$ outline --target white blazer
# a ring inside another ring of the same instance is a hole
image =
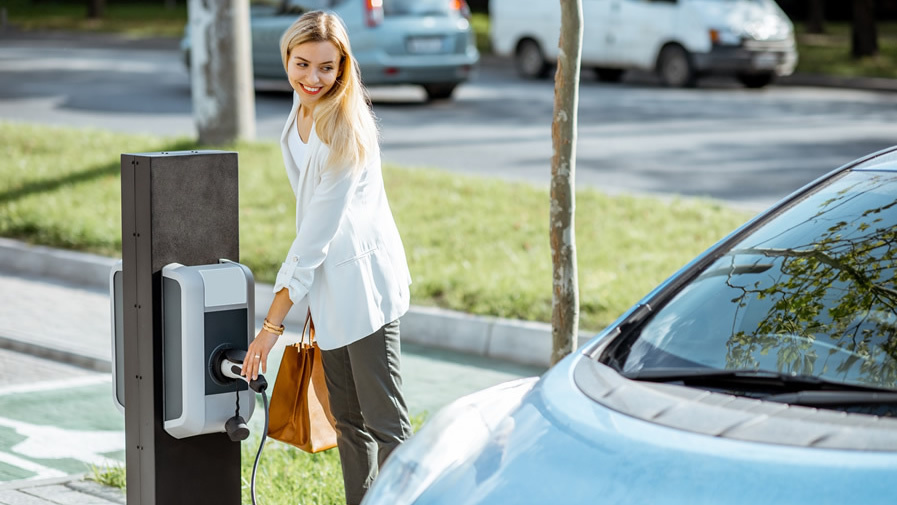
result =
[[[403,245],[388,203],[382,177],[379,150],[362,170],[324,170],[330,150],[317,136],[313,127],[308,140],[308,152],[304,166],[298,166],[288,146],[289,128],[296,128],[296,114],[300,103],[294,91],[294,103],[281,135],[281,148],[288,178],[297,200],[296,213],[297,235],[277,276],[274,288],[275,293],[286,287],[295,309],[304,312],[309,307],[315,324],[317,341],[321,349],[328,350],[344,346],[371,334],[387,323],[397,319],[408,310],[410,303],[409,285],[411,280]]]

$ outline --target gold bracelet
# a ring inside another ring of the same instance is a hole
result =
[[[280,326],[276,326],[271,323],[265,318],[263,325],[263,329],[279,336],[283,334],[284,330],[284,326],[281,324]]]
[[[282,334],[284,330],[284,326],[276,327],[269,323],[265,323],[263,327],[270,332],[275,334],[280,335]]]

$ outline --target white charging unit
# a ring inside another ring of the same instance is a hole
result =
[[[238,263],[222,259],[218,264],[191,266],[172,263],[162,267],[162,286],[163,426],[166,432],[178,439],[210,433],[225,432],[225,423],[234,415],[238,393],[241,416],[248,422],[255,408],[255,394],[244,381],[221,381],[211,372],[216,360],[227,349],[246,349],[254,336],[254,281],[250,269]],[[112,292],[113,364],[113,388],[115,402],[122,411],[125,407],[124,388],[124,358],[121,309],[121,265],[117,264],[110,273],[110,288]]]

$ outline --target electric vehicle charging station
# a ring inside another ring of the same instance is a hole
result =
[[[246,350],[254,332],[254,280],[248,268],[238,263],[222,260],[219,264],[190,266],[173,263],[162,268],[163,371],[163,425],[166,432],[178,439],[209,433],[226,432],[234,439],[246,433],[245,423],[251,418],[255,405],[255,393],[239,375],[235,377],[228,368],[237,360],[242,364],[242,357],[228,352]],[[110,273],[112,309],[113,392],[116,403],[124,413],[125,405],[122,385],[124,370],[120,317],[121,297],[121,261]]]
[[[251,273],[239,262],[238,181],[237,153],[219,151],[184,151],[151,153],[122,154],[122,264],[110,273],[113,320],[113,397],[125,414],[127,501],[128,505],[239,505],[241,501],[240,443],[234,442],[247,434],[243,420],[250,416],[256,400],[238,372],[250,340],[254,335],[254,287]],[[266,385],[256,383],[249,386],[261,393]]]

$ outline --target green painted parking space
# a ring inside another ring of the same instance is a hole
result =
[[[4,364],[27,363],[28,372],[6,378],[14,383],[0,384],[0,483],[25,479],[41,479],[89,473],[92,468],[123,464],[125,457],[124,417],[113,402],[110,374],[93,373],[22,355],[13,355],[0,352],[0,359]],[[432,415],[440,408],[460,396],[509,380],[541,373],[540,369],[490,360],[485,358],[418,346],[403,345],[402,364],[407,404],[412,413]],[[250,423],[250,429],[257,433],[263,426],[264,415],[260,403]],[[267,376],[273,385],[281,357],[275,353],[270,362]]]
[[[9,386],[0,388],[0,481],[51,478],[90,472],[92,466],[105,466],[119,464],[124,460],[124,418],[111,401],[111,381],[107,374],[91,374],[73,378]]]

